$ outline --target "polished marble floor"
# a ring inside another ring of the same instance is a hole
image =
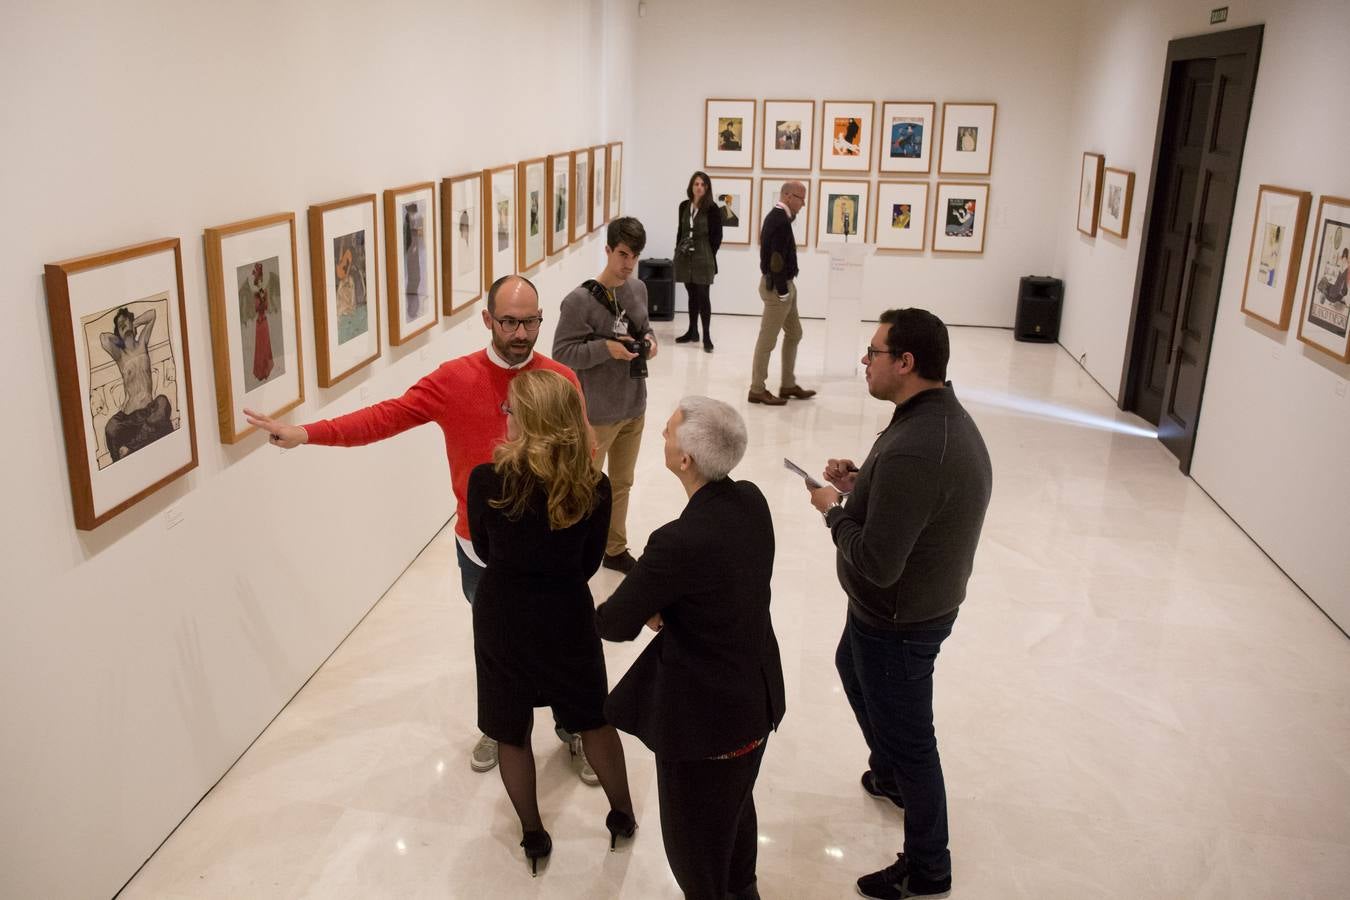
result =
[[[1200,897],[1341,897],[1350,886],[1350,644],[1145,433],[1057,346],[1018,344],[1006,330],[954,328],[951,377],[985,435],[995,466],[994,495],[967,602],[937,666],[937,723],[949,790],[955,896],[977,898]],[[519,830],[497,774],[474,774],[466,759],[476,737],[469,614],[458,588],[450,530],[435,539],[326,664],[124,890],[124,898],[677,898],[661,847],[652,757],[636,740],[625,740],[640,829],[628,850],[607,853],[604,795],[578,782],[542,714],[536,732],[541,804],[556,845],[547,871],[531,880],[518,849]],[[821,395],[778,410],[744,403],[756,319],[717,316],[714,355],[671,342],[679,322],[659,325],[666,345],[652,367],[650,412],[629,525],[637,541],[680,510],[684,495],[660,462],[659,432],[678,395],[703,392],[738,403],[750,425],[750,450],[737,475],[758,482],[774,508],[778,546],[773,607],[788,689],[788,717],[768,747],[758,789],[761,893],[767,898],[853,897],[853,879],[894,860],[901,814],[866,797],[857,786],[866,753],[833,671],[832,655],[845,616],[827,532],[780,461],[785,454],[815,469],[831,454],[861,458],[890,408],[867,397],[862,379],[820,377],[824,324],[808,322],[798,374]],[[612,682],[636,655],[638,645],[608,646]],[[591,585],[598,599],[607,595],[619,577],[602,569]],[[859,351],[873,329],[859,328]]]

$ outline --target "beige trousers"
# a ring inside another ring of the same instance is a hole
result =
[[[629,497],[634,481],[635,468],[640,446],[645,416],[603,425],[593,425],[598,447],[593,458],[593,465],[597,471],[605,470],[605,463],[608,456],[607,473],[611,482],[612,498],[612,509],[605,554],[612,556],[627,550],[626,519]]]
[[[795,363],[798,345],[802,336],[802,329],[798,315],[795,281],[789,281],[787,298],[781,300],[770,284],[767,276],[762,276],[759,285],[759,294],[764,305],[758,337],[754,350],[753,359],[751,391],[765,391],[770,357],[776,345],[779,332],[783,333],[784,338],[781,356],[781,369],[780,390],[797,386],[795,378]]]

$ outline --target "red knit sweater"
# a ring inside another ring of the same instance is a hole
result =
[[[457,509],[456,533],[466,539],[470,539],[466,508],[467,482],[472,468],[489,460],[496,445],[505,439],[507,426],[501,407],[506,400],[509,383],[518,373],[541,368],[558,372],[580,388],[577,376],[567,367],[536,352],[528,364],[518,369],[506,369],[489,360],[486,349],[447,362],[412,386],[401,398],[387,400],[340,417],[304,425],[310,444],[334,446],[360,446],[387,438],[427,422],[435,421],[443,431]]]

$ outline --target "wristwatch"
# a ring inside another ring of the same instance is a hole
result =
[[[840,499],[836,499],[822,511],[822,516],[828,526],[828,516],[830,512],[836,509],[843,509],[843,504]]]

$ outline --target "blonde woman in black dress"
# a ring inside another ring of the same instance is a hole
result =
[[[679,205],[675,260],[675,279],[685,285],[688,297],[690,322],[686,333],[676,338],[676,343],[690,343],[699,341],[699,324],[701,319],[704,351],[710,353],[714,349],[710,334],[710,288],[717,272],[716,255],[722,241],[723,217],[713,195],[709,176],[700,170],[691,176],[687,189],[687,199]]]
[[[499,743],[499,772],[523,830],[522,843],[533,873],[553,847],[539,813],[531,738],[534,707],[551,706],[560,726],[580,735],[585,753],[612,807],[606,821],[612,850],[620,837],[632,837],[635,828],[621,739],[603,715],[608,680],[588,581],[601,564],[612,502],[608,478],[591,467],[589,438],[579,390],[556,372],[530,371],[512,380],[503,412],[508,418],[507,441],[495,449],[492,462],[477,466],[470,474],[467,505],[474,550],[487,564],[475,597],[473,613],[479,727]]]

